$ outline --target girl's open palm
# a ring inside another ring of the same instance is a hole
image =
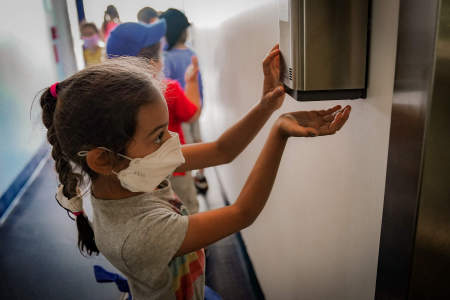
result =
[[[344,125],[348,118],[351,110],[350,105],[341,110],[341,106],[339,105],[327,110],[311,111],[300,111],[288,113],[281,116],[278,121],[278,125],[281,133],[285,136],[306,137],[334,134],[336,132]]]

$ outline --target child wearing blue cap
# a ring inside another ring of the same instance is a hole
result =
[[[121,56],[135,56],[147,58],[156,69],[159,74],[163,67],[161,56],[161,39],[166,33],[166,20],[160,20],[151,24],[135,23],[133,22],[120,24],[111,34],[107,46],[107,53],[110,58]],[[201,109],[200,100],[201,102],[198,77],[198,64],[192,64],[184,74],[186,84],[184,90],[176,80],[165,80],[166,89],[164,95],[168,105],[169,113],[169,130],[176,132],[179,136],[181,144],[185,144],[184,133],[181,126],[182,122],[195,122],[200,114]],[[191,214],[199,211],[199,205],[194,184],[194,180],[189,172],[175,172],[170,180],[175,192],[185,204]]]

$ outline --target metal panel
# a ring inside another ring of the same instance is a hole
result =
[[[424,137],[427,112],[430,106],[433,75],[434,50],[436,31],[436,20],[439,4],[439,0],[403,0],[400,5],[399,30],[394,96],[393,100],[385,193],[376,288],[376,299],[406,299],[408,294],[412,260],[419,194],[421,180]]]
[[[303,72],[304,90],[310,90],[361,89],[365,88],[366,54],[369,1],[365,0],[304,0],[304,31],[305,46],[303,55],[305,63]]]
[[[287,88],[289,94],[298,100],[351,99],[366,97],[366,87],[369,11],[371,0],[279,0],[280,10],[280,47],[284,61],[283,81]]]
[[[291,89],[298,89],[302,88],[302,84],[300,80],[301,76],[299,73],[302,68],[301,57],[298,53],[302,51],[302,39],[298,38],[300,35],[300,23],[302,22],[301,18],[302,14],[299,13],[300,0],[279,0],[280,10],[280,49],[283,54],[283,81],[286,86]]]
[[[430,107],[426,129],[422,179],[416,236],[410,286],[410,299],[450,299],[450,180],[447,173],[450,168],[450,53],[450,1],[441,1],[438,22],[438,32],[436,44],[436,57],[435,70],[432,94],[432,102]]]

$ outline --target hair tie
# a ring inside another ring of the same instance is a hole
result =
[[[81,211],[77,212],[72,212],[73,215],[77,217],[80,215],[81,215],[85,212],[84,211]]]
[[[55,197],[60,206],[61,206],[72,213],[73,215],[78,216],[82,214],[83,214],[83,200],[80,192],[77,187],[77,195],[74,197],[70,199],[64,196],[63,191],[64,186],[61,183],[59,186]]]
[[[55,82],[55,83],[51,85],[50,90],[51,95],[56,99],[58,95],[57,94],[57,86],[59,83],[60,82]]]

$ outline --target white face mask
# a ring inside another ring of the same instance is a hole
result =
[[[158,150],[142,158],[130,158],[121,154],[117,154],[129,160],[130,160],[129,166],[117,173],[113,171],[117,176],[122,186],[126,189],[132,192],[151,192],[181,164],[185,163],[185,160],[181,150],[181,145],[179,140],[178,133],[170,132],[171,137],[162,144]],[[109,149],[103,148],[104,149],[110,151]]]

